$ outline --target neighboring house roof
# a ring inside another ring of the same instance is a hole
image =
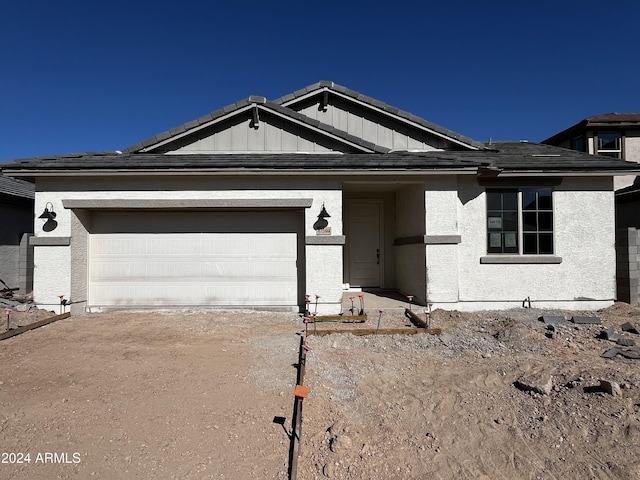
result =
[[[8,174],[29,179],[41,175],[112,175],[147,172],[155,174],[171,174],[175,172],[224,172],[242,174],[254,172],[262,174],[325,173],[374,174],[426,173],[434,171],[452,171],[475,174],[484,168],[493,168],[496,172],[541,175],[555,172],[563,174],[640,172],[640,165],[614,158],[587,154],[562,148],[525,142],[499,142],[484,146],[486,150],[466,151],[447,151],[341,154],[206,154],[168,155],[156,153],[139,153],[119,154],[111,152],[67,155],[19,160],[5,166]]]
[[[28,182],[8,177],[0,174],[0,195],[20,198],[32,200],[35,198],[35,189],[33,184]]]
[[[330,81],[324,80],[311,85],[275,100],[273,102],[289,107],[303,99],[308,98],[323,91],[329,91],[335,94],[339,94],[357,101],[372,108],[417,124],[451,139],[455,139],[473,149],[484,149],[483,144],[451,130],[445,128],[408,112],[401,110],[386,103],[360,93]]]
[[[627,124],[640,125],[640,113],[606,113],[585,118],[586,125],[596,125],[596,126],[608,124]]]
[[[553,145],[580,134],[589,129],[598,128],[615,128],[617,129],[627,127],[640,127],[640,113],[608,113],[587,117],[576,124],[542,141],[541,143]]]

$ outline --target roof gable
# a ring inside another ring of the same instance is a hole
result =
[[[329,125],[382,147],[397,150],[479,150],[484,148],[483,144],[409,113],[355,91],[328,81],[321,81],[274,101],[279,104]]]
[[[183,154],[228,153],[251,153],[331,152],[350,153],[357,152],[370,153],[374,152],[383,153],[389,150],[339,130],[272,102],[267,101],[264,97],[252,96],[127,148],[124,153],[160,153]]]

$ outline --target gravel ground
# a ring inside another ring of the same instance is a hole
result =
[[[297,476],[301,479],[633,479],[640,478],[640,360],[601,357],[603,352],[617,345],[601,336],[609,326],[619,333],[624,322],[640,323],[640,308],[618,304],[601,312],[553,312],[530,309],[474,313],[434,311],[431,326],[442,328],[442,335],[354,335],[347,333],[310,337],[305,382],[311,391],[304,404],[303,436]],[[48,478],[198,478],[286,478],[295,368],[303,324],[296,315],[256,312],[182,312],[127,312],[75,316],[0,342],[0,454],[0,478],[19,479]],[[567,321],[551,330],[537,319],[542,315],[599,315],[602,325],[575,325]],[[338,330],[376,328],[379,313],[371,310],[366,324],[317,324],[317,328]],[[380,328],[410,328],[409,320],[399,311],[384,311]],[[30,462],[17,463],[10,454],[30,454]],[[640,335],[623,333],[625,338],[640,342]]]

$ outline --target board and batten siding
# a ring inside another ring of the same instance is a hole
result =
[[[406,150],[437,150],[450,148],[447,142],[418,128],[413,128],[402,122],[396,121],[388,116],[375,113],[368,109],[331,97],[329,103],[325,108],[321,108],[317,102],[291,106],[300,113],[377,145],[391,149]]]
[[[301,126],[262,111],[257,127],[253,125],[250,115],[234,117],[233,121],[222,122],[213,128],[205,129],[178,142],[176,148],[171,149],[171,153],[179,154],[190,153],[252,152],[268,153],[289,152],[332,152],[340,149],[335,141],[319,135]]]

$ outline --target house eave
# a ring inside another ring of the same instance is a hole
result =
[[[193,169],[171,170],[144,169],[128,170],[72,170],[30,171],[13,171],[7,175],[17,178],[24,178],[34,179],[38,177],[94,177],[117,176],[151,176],[155,177],[168,176],[185,176],[204,175],[227,176],[253,175],[268,176],[384,176],[392,175],[397,176],[424,175],[477,175],[477,167],[459,169],[451,168],[445,168],[379,169],[342,169],[276,169],[272,170],[244,168],[232,169]]]
[[[556,176],[569,177],[583,177],[587,176],[592,177],[620,176],[629,175],[638,175],[640,172],[636,171],[630,171],[626,170],[622,171],[612,170],[590,170],[578,171],[556,170],[531,170],[523,171],[515,170],[513,171],[502,171],[498,176],[498,178],[503,177],[537,176],[551,176],[558,177]]]

